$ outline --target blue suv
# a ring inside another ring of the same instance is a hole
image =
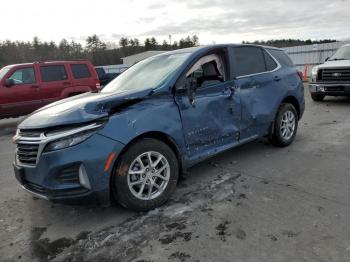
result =
[[[221,152],[261,137],[268,137],[275,146],[287,146],[292,143],[296,135],[298,123],[304,112],[304,89],[300,75],[287,55],[281,49],[252,45],[233,45],[217,45],[178,50],[151,57],[134,65],[109,84],[99,93],[88,93],[56,102],[38,110],[26,118],[19,126],[14,139],[16,146],[16,156],[14,167],[16,177],[25,189],[40,197],[53,201],[96,199],[102,204],[107,204],[112,199],[133,210],[148,210],[162,205],[171,195],[182,172],[191,166]]]

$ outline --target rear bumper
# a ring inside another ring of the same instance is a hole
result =
[[[108,158],[111,153],[119,153],[125,145],[100,135],[94,135],[86,141],[78,145],[61,150],[42,154],[40,158],[39,163],[35,166],[24,166],[16,161],[13,164],[15,176],[25,190],[40,198],[51,201],[70,204],[91,203],[98,203],[102,205],[108,205],[110,201],[110,177],[112,169],[105,171],[105,165]],[[88,187],[81,182],[79,171],[82,165],[87,179],[91,187]]]
[[[331,96],[342,96],[342,95],[346,96],[350,95],[350,83],[321,83],[314,82],[309,84],[309,89],[310,93],[315,94],[321,94]]]

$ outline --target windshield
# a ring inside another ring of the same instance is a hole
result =
[[[145,90],[151,88],[155,89],[159,87],[167,81],[169,77],[173,75],[177,70],[182,63],[189,57],[190,53],[180,53],[182,54],[177,54],[161,55],[149,58],[142,61],[136,64],[126,71],[119,76],[105,87],[101,92],[116,92],[131,91],[140,91]]]
[[[338,51],[328,60],[332,61],[333,60],[350,60],[350,46],[345,46],[338,49]]]
[[[0,80],[2,80],[2,79],[7,73],[11,68],[13,66],[5,66],[7,67],[3,67],[0,71]]]

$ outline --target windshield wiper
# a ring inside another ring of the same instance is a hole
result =
[[[333,58],[335,59],[330,59],[327,61],[338,61],[343,60],[347,60],[349,59],[341,58]]]

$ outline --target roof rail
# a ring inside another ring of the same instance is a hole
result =
[[[65,60],[53,60],[37,61],[32,62],[36,64],[42,63],[53,62],[67,62],[82,61],[90,61],[87,59],[69,59]]]

